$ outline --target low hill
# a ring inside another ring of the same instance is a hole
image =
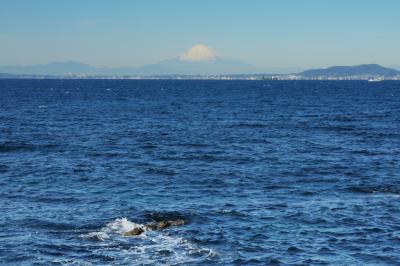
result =
[[[300,75],[306,78],[319,77],[334,77],[357,76],[375,76],[392,77],[400,75],[400,71],[394,69],[388,68],[375,64],[362,64],[364,65],[350,66],[335,66],[323,69],[313,69],[305,71],[299,74]]]

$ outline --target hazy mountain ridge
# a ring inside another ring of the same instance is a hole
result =
[[[233,60],[218,58],[206,61],[187,61],[176,58],[174,59],[165,60],[155,64],[151,64],[138,67],[118,67],[114,68],[102,67],[93,67],[87,64],[74,61],[60,62],[54,62],[44,65],[4,66],[0,66],[0,73],[26,75],[64,75],[68,74],[79,75],[172,75],[176,74],[191,75],[233,74],[252,73],[259,72],[259,69],[239,60]]]
[[[64,62],[53,62],[43,65],[18,65],[0,66],[0,73],[14,74],[25,75],[57,75],[70,73],[75,74],[85,73],[90,74],[95,74],[95,69],[91,66],[83,63],[72,61],[68,61]]]
[[[357,76],[373,76],[394,77],[400,75],[400,71],[393,69],[381,66],[377,64],[362,64],[364,65],[350,66],[335,66],[327,68],[321,69],[313,69],[304,71],[298,75],[300,75],[303,77],[311,78],[314,77],[334,77]]]

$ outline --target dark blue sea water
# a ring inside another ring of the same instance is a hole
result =
[[[12,265],[176,265],[400,265],[400,82],[371,83],[359,81],[340,82],[226,81],[16,80],[0,80],[0,262]],[[124,237],[123,233],[144,223],[182,218],[187,224],[160,231],[150,231],[136,237]]]

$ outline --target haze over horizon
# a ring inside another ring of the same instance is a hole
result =
[[[400,2],[392,0],[376,1],[325,1],[312,0],[296,1],[284,0],[279,2],[269,1],[217,1],[187,2],[175,0],[169,1],[122,1],[114,2],[105,0],[80,2],[76,0],[68,1],[52,1],[48,0],[28,1],[16,1],[4,0],[0,12],[0,65],[26,65],[45,64],[55,61],[77,61],[98,67],[114,67],[150,65],[165,60],[176,58],[183,60],[200,62],[218,58],[240,60],[266,71],[315,68],[336,65],[353,65],[375,63],[390,67],[400,66],[400,55],[397,51],[400,44],[400,37],[398,33]]]

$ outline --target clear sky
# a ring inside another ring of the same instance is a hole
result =
[[[364,63],[379,63],[387,66],[400,65],[400,0],[223,0],[43,0],[0,0],[0,65],[13,64],[35,64],[55,61],[76,60],[96,66],[137,66],[179,56],[195,44],[201,43],[211,47],[220,57],[243,60],[256,66],[277,67],[315,67],[335,65],[350,65]]]

